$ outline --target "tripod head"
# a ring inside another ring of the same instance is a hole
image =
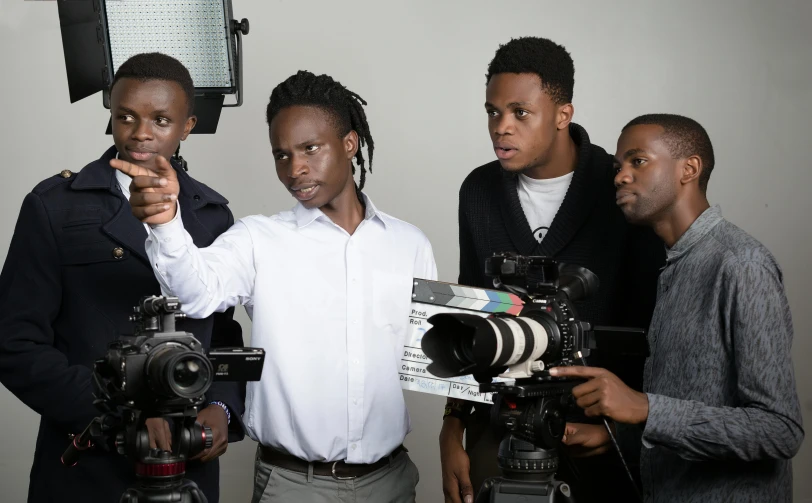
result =
[[[530,378],[517,380],[515,384],[499,383],[484,383],[480,385],[480,392],[493,392],[494,404],[491,410],[491,422],[494,433],[502,437],[497,454],[497,463],[504,476],[486,480],[477,498],[477,503],[511,503],[520,501],[559,502],[573,502],[570,486],[554,478],[559,464],[558,450],[565,430],[567,410],[573,406],[571,389],[582,381],[570,379],[559,379],[549,376],[535,376]],[[537,495],[538,499],[518,499],[528,497]]]

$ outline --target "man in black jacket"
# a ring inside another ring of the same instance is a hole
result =
[[[161,293],[145,253],[146,229],[131,213],[128,201],[130,179],[110,167],[109,160],[118,157],[148,168],[153,167],[157,155],[171,157],[193,128],[194,85],[187,69],[174,58],[154,53],[134,56],[119,67],[111,91],[112,132],[115,146],[77,173],[66,170],[41,182],[25,197],[0,280],[0,382],[42,417],[30,479],[28,502],[56,502],[117,501],[123,492],[136,484],[133,462],[116,453],[96,448],[83,453],[76,467],[63,467],[59,458],[71,441],[69,435],[79,434],[100,411],[93,405],[92,363],[105,354],[108,343],[134,331],[129,316],[142,297]],[[242,437],[240,418],[244,405],[237,383],[214,383],[197,420],[213,429],[213,446],[187,465],[186,477],[197,483],[210,503],[219,500],[219,467],[215,458],[225,451],[229,435],[233,441]],[[234,223],[226,199],[188,175],[178,159],[174,161],[181,189],[178,199],[184,215],[184,224],[198,246],[206,246]],[[198,320],[179,320],[177,329],[193,333],[204,346],[242,346],[240,328],[230,311]],[[161,418],[147,420],[152,446],[169,448],[168,424]]]
[[[500,47],[488,68],[485,106],[491,139],[498,159],[474,170],[461,185],[459,206],[460,284],[493,289],[493,282],[483,273],[486,258],[500,251],[549,256],[561,262],[583,266],[595,273],[600,281],[599,291],[591,298],[575,303],[579,318],[597,324],[647,328],[655,301],[657,272],[664,261],[664,250],[652,232],[629,226],[616,206],[613,182],[613,157],[590,142],[586,130],[573,122],[574,62],[564,48],[547,39],[529,37],[516,39]],[[485,478],[500,475],[495,461],[498,441],[490,432],[489,405],[449,399],[440,438],[445,501],[470,503]],[[612,452],[595,459],[578,460],[577,478],[565,463],[557,476],[571,483],[578,501],[604,501],[609,491],[619,500],[634,493]],[[633,387],[640,388],[643,359],[599,363],[613,368]],[[462,437],[467,427],[467,446],[463,450]]]

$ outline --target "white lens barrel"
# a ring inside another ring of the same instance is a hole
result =
[[[493,331],[496,347],[491,366],[513,365],[524,361],[537,359],[547,350],[548,340],[548,334],[545,328],[534,319],[526,317],[504,317],[495,322],[493,318],[487,320]],[[510,351],[509,355],[502,354],[506,351]]]

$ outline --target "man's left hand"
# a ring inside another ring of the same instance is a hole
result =
[[[213,437],[212,447],[204,450],[190,459],[198,459],[203,462],[208,462],[220,456],[226,452],[228,444],[228,418],[224,409],[218,405],[214,404],[208,406],[199,413],[196,422],[211,429]]]
[[[604,416],[620,423],[631,424],[639,424],[647,421],[649,408],[647,395],[633,390],[624,383],[614,374],[605,369],[589,367],[573,366],[569,367],[555,367],[549,370],[551,375],[561,377],[575,377],[588,379],[588,381],[573,388],[572,392],[578,406],[584,409],[585,415],[590,417]]]

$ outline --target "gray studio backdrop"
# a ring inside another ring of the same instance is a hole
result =
[[[493,159],[483,106],[485,69],[499,44],[521,35],[543,35],[567,46],[576,62],[575,121],[586,127],[593,141],[613,153],[620,128],[633,117],[647,112],[674,112],[692,116],[708,129],[718,156],[709,191],[712,202],[721,204],[725,215],[767,245],[782,265],[795,323],[794,362],[807,428],[812,417],[811,312],[808,292],[812,281],[810,230],[812,173],[808,156],[812,127],[812,4],[808,0],[637,2],[465,1],[355,2],[272,0],[234,0],[234,17],[250,19],[251,31],[245,39],[245,104],[239,109],[224,109],[216,136],[192,136],[182,146],[192,174],[226,196],[236,217],[274,213],[294,205],[275,177],[263,112],[273,86],[301,68],[332,75],[368,101],[367,113],[376,145],[374,168],[368,179],[368,193],[383,210],[421,227],[433,243],[441,281],[457,279],[457,188],[470,170]],[[78,170],[112,144],[103,133],[109,116],[98,95],[70,105],[55,2],[0,1],[0,84],[2,191],[0,202],[0,259],[4,259],[23,197],[37,182],[64,169]],[[0,462],[0,501],[24,502],[38,421],[37,416],[0,385],[0,419],[4,439]],[[406,395],[414,429],[405,442],[421,472],[418,501],[442,502],[438,439],[444,399],[408,391]],[[250,499],[255,443],[246,441],[231,445],[222,459],[221,485],[224,502],[246,502]],[[796,501],[812,502],[812,443],[808,439],[794,462]],[[249,343],[250,323],[240,308],[239,316]]]

